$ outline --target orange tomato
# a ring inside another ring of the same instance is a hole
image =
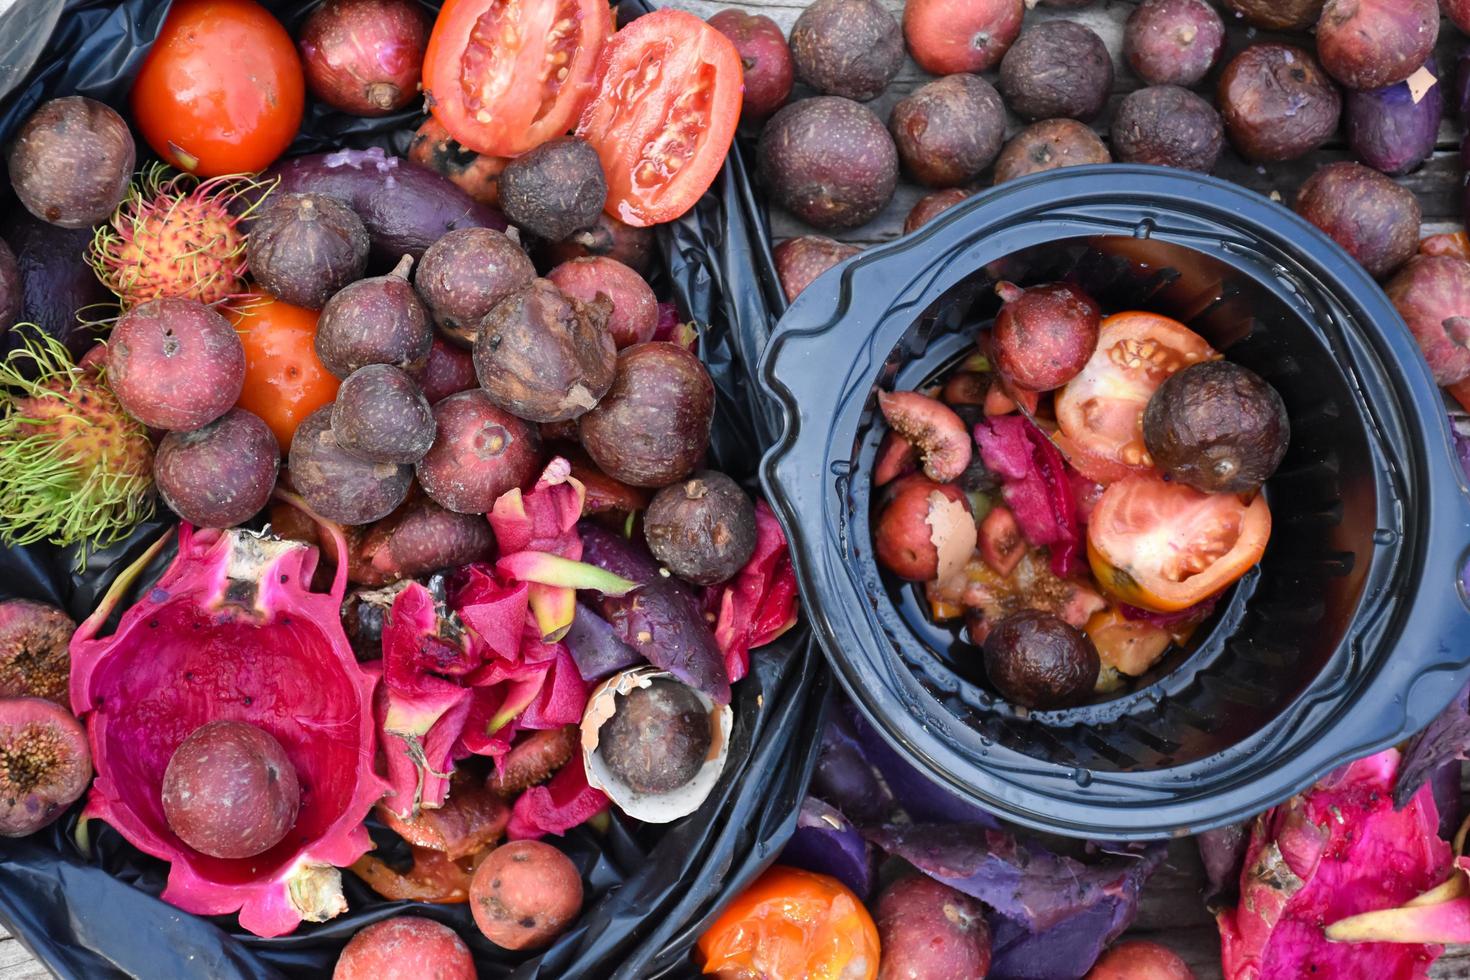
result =
[[[1085,631],[1093,643],[1104,667],[1112,667],[1124,675],[1135,677],[1146,673],[1164,654],[1175,640],[1170,631],[1140,620],[1129,620],[1114,607],[1110,607],[1093,614],[1086,623]]]
[[[875,980],[881,951],[876,926],[857,896],[833,877],[778,865],[767,870],[723,912],[698,941],[697,952],[704,972],[726,980],[763,980],[767,978],[803,978],[807,980]]]
[[[297,427],[309,414],[334,401],[340,381],[322,365],[313,347],[319,313],[277,300],[257,287],[254,292],[258,299],[242,303],[240,311],[230,314],[246,353],[246,377],[237,405],[261,417],[272,429],[285,455]]]
[[[303,70],[293,42],[283,26],[254,0],[176,0],[136,78],[130,97],[132,113],[148,144],[170,164],[203,176],[260,171],[270,165],[294,139],[302,118],[305,96]]]

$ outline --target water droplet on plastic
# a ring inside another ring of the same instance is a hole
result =
[[[1090,785],[1093,779],[1092,773],[1088,770],[1078,768],[1072,772],[1072,778],[1077,785],[1084,788]]]
[[[841,477],[846,477],[851,473],[852,465],[850,461],[838,459],[832,462],[829,467],[830,471],[834,476]]]
[[[1380,528],[1374,531],[1373,539],[1376,544],[1383,545],[1388,545],[1394,543],[1398,538],[1398,534],[1395,530],[1387,528]]]
[[[1137,239],[1148,239],[1152,234],[1155,229],[1156,225],[1153,219],[1146,217],[1138,222],[1134,229],[1133,236]]]

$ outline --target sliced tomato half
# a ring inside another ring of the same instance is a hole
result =
[[[1265,497],[1258,495],[1246,502],[1234,494],[1207,494],[1150,474],[1129,477],[1108,487],[1093,512],[1088,528],[1088,556],[1096,579],[1104,591],[1133,606],[1164,613],[1185,609],[1226,589],[1260,561],[1271,533],[1271,516]]]
[[[694,15],[671,9],[662,9],[639,18],[616,34],[604,49],[599,65],[597,92],[582,114],[576,133],[598,150],[609,188],[605,212],[627,224],[643,227],[673,220],[688,211],[713,182],[729,150],[738,122],[743,100],[743,71],[739,54],[730,40]]]
[[[1112,482],[1153,465],[1142,438],[1142,415],[1152,394],[1169,376],[1188,365],[1221,357],[1200,336],[1172,318],[1133,310],[1108,317],[1101,323],[1098,346],[1080,374],[1061,389],[1054,402],[1064,453],[1081,473],[1099,482]]]
[[[446,0],[437,17],[424,58],[423,83],[426,103],[435,118],[457,142],[478,153],[506,157],[518,155],[570,130],[594,92],[597,60],[613,28],[611,9],[604,0]]]

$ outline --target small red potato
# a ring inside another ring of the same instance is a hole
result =
[[[477,975],[469,948],[451,928],[428,919],[405,915],[377,922],[359,931],[344,947],[332,975],[332,980],[475,980]]]
[[[514,950],[541,948],[549,944],[574,922],[581,908],[583,893],[582,883],[576,867],[569,858],[552,846],[536,840],[520,840],[505,844],[491,852],[477,868],[470,887],[470,906],[476,925],[490,941],[504,948]]]
[[[1120,944],[1105,952],[1087,975],[1086,980],[1195,980],[1195,975],[1184,961],[1170,950],[1156,943],[1135,940]]]
[[[889,886],[879,899],[875,915],[882,953],[877,980],[983,980],[991,966],[991,934],[980,902],[923,874],[900,879]]]
[[[880,516],[875,534],[875,549],[878,563],[904,580],[919,582],[933,581],[938,573],[940,556],[934,540],[935,527],[929,522],[933,495],[936,491],[949,500],[963,503],[967,510],[969,506],[964,494],[956,485],[936,483],[916,475],[904,482]]]

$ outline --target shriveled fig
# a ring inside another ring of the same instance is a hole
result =
[[[437,432],[433,447],[413,468],[422,489],[436,502],[452,512],[475,514],[487,514],[501,494],[530,480],[540,467],[540,440],[534,427],[494,404],[481,388],[448,396],[433,406]]]
[[[367,524],[385,517],[405,500],[412,485],[414,470],[407,465],[371,462],[342,448],[331,428],[333,405],[327,405],[308,416],[298,427],[291,443],[288,459],[292,485],[318,514],[330,520],[346,524]]]
[[[0,837],[18,837],[32,834],[56,820],[86,789],[92,777],[92,762],[86,732],[69,711],[48,700],[30,697],[0,698]]]
[[[1111,138],[1113,150],[1120,161],[1167,166],[1207,173],[1213,169],[1223,148],[1224,130],[1220,116],[1206,100],[1184,88],[1172,85],[1161,85],[1136,90],[1124,98],[1119,106],[1112,125]]]
[[[756,541],[755,509],[750,498],[732,478],[720,472],[707,470],[695,473],[688,479],[661,489],[653,498],[644,516],[644,535],[654,556],[678,577],[697,585],[711,585],[728,580],[743,567],[753,552]]]
[[[579,419],[579,434],[583,445],[598,467],[615,479],[634,486],[663,487],[692,473],[708,447],[714,407],[714,385],[704,364],[688,350],[672,342],[651,342],[630,347],[618,354],[613,385],[597,406]]]
[[[924,70],[937,75],[948,75],[965,72],[977,73],[991,70],[997,65],[1020,33],[1027,4],[1022,0],[907,0],[904,5],[903,32],[911,55]]]
[[[1223,0],[1224,7],[1252,26],[1275,31],[1306,31],[1317,23],[1326,0]]]
[[[1324,69],[1346,87],[1362,90],[1376,89],[1402,81],[1423,65],[1433,50],[1438,36],[1441,14],[1439,0],[1326,0],[1317,25],[1317,53]]]
[[[1416,253],[1422,213],[1418,200],[1412,192],[1378,171],[1349,160],[1321,166],[1302,186],[1294,203],[1297,212],[1332,238],[1356,259],[1376,278],[1382,279],[1398,270]]]
[[[240,396],[245,376],[245,355],[242,342],[230,324],[216,310],[190,299],[162,298],[141,304],[124,313],[114,326],[107,349],[108,383],[127,413],[150,427],[184,431],[205,425],[224,414]]]
[[[1341,97],[1337,87],[1309,52],[1301,48],[1282,44],[1256,44],[1244,50],[1231,61],[1220,78],[1216,100],[1231,142],[1239,153],[1248,160],[1264,162],[1293,160],[1322,145],[1336,132],[1341,111]]]
[[[875,0],[818,0],[804,9],[791,29],[790,47],[797,78],[821,93],[866,102],[877,97],[894,77],[903,61],[904,47],[900,29],[892,14]]]
[[[1087,122],[1100,114],[1112,89],[1113,77],[1112,60],[1102,39],[1089,28],[1069,20],[1053,20],[1036,24],[1024,30],[1001,62],[999,87],[1007,106],[1023,118],[1040,120],[1064,117]]]
[[[953,409],[934,399],[914,391],[880,392],[877,397],[880,410],[891,428],[915,447],[921,455],[925,476],[938,483],[947,483],[957,478],[969,464],[973,450],[973,442],[968,429]]]
[[[303,194],[270,195],[263,210],[252,221],[246,247],[247,264],[256,282],[282,301],[319,311],[336,292],[364,276],[371,244],[364,224],[355,211],[340,200],[326,194]]]
[[[1218,60],[1223,50],[1225,30],[1220,14],[1206,0],[1144,0],[1130,15],[1125,25],[1123,54],[1131,69],[1149,85],[1171,85],[1190,87],[1201,81]]]
[[[136,147],[126,122],[116,111],[101,102],[81,96],[67,96],[42,103],[19,128],[6,160],[12,186],[23,206],[40,220],[66,228],[87,228],[108,218],[122,201],[128,189],[136,159]]]
[[[919,199],[906,217],[903,228],[905,234],[911,233],[950,208],[964,201],[970,194],[962,188],[950,188],[932,192]]]
[[[648,794],[669,793],[689,783],[705,761],[713,741],[709,713],[692,688],[670,677],[662,677],[615,697],[614,715],[599,730],[599,750],[610,771],[636,792]]]
[[[474,370],[472,354],[463,347],[452,344],[436,333],[424,366],[410,375],[419,385],[425,397],[431,405],[452,394],[479,386]]]
[[[1290,443],[1290,425],[1283,399],[1274,388],[1249,369],[1226,359],[1193,364],[1171,375],[1149,399],[1142,420],[1143,439],[1158,469],[1169,477],[1204,493],[1255,493],[1276,470]]]
[[[647,276],[651,270],[655,247],[653,228],[628,225],[602,212],[592,225],[558,242],[544,243],[538,257],[547,269],[577,258],[593,256],[604,256],[623,263],[642,276]]]
[[[241,524],[265,507],[275,486],[281,450],[269,426],[259,416],[236,407],[214,421],[193,431],[168,433],[160,443],[154,457],[153,477],[161,497],[171,510],[190,523],[200,527],[225,528]]]
[[[774,247],[773,254],[777,272],[787,301],[791,302],[821,274],[847,258],[859,253],[861,249],[857,246],[832,240],[823,236],[807,235],[785,240]]]
[[[407,280],[414,258],[405,254],[395,269],[387,275],[358,280],[341,289],[327,301],[318,320],[315,349],[323,365],[337,377],[345,378],[366,364],[388,363],[411,372],[423,366],[434,338],[426,310]]]
[[[996,287],[1004,303],[995,320],[992,335],[996,369],[1014,385],[1033,391],[1051,391],[1064,385],[1082,371],[1097,348],[1101,310],[1097,302],[1077,286],[1067,283],[1043,284],[1023,290],[1004,281]]]
[[[367,460],[378,463],[415,463],[426,454],[434,442],[435,426],[430,404],[418,385],[402,370],[387,364],[371,364],[358,369],[342,383],[332,408],[331,427],[340,447]]]
[[[475,367],[482,386],[495,404],[528,421],[553,422],[575,418],[592,409],[612,385],[617,353],[607,326],[613,303],[601,293],[585,303],[564,293],[548,280],[538,279],[501,300],[484,319],[474,350]]]
[[[996,159],[1004,142],[1005,108],[993,86],[977,75],[956,73],[926,84],[895,104],[889,122],[902,165],[913,178],[929,187],[953,187],[971,182]]]
[[[1070,119],[1051,119],[1033,124],[1020,132],[1006,145],[996,162],[994,170],[994,183],[998,184],[1035,173],[1071,166],[1110,163],[1112,158],[1106,146],[1092,130],[1083,123]]]
[[[162,781],[162,807],[170,828],[184,843],[203,854],[224,859],[244,858],[262,854],[285,838],[297,822],[301,793],[296,771],[277,738],[255,725],[238,721],[220,720],[207,723],[187,736],[171,756]]]
[[[878,118],[867,108],[847,99],[827,96],[796,101],[776,113],[762,131],[757,153],[759,174],[776,202],[800,219],[820,229],[848,228],[863,224],[877,215],[891,197],[897,182],[898,158],[892,138]]]
[[[520,246],[501,232],[486,228],[464,228],[449,232],[427,249],[419,264],[415,278],[415,286],[435,323],[447,337],[466,347],[473,346],[483,319],[499,301],[535,278],[535,267]]]
[[[574,136],[563,136],[546,142],[512,161],[501,174],[499,184],[500,202],[505,214],[516,225],[544,239],[558,241],[594,224],[606,201],[607,184],[597,152],[586,141]]]
[[[546,278],[569,297],[591,305],[598,295],[604,296],[613,304],[606,324],[617,350],[653,339],[658,323],[658,301],[651,287],[638,273],[622,263],[607,257],[588,257],[569,261],[551,269]]]
[[[792,54],[780,27],[770,17],[730,8],[719,11],[708,18],[708,23],[731,40],[740,56],[743,68],[744,96],[741,113],[743,121],[763,119],[785,104],[791,93],[794,75]]]
[[[47,604],[19,598],[0,600],[0,699],[27,697],[41,698],[67,708],[70,663],[68,643],[77,626],[63,610]]]

